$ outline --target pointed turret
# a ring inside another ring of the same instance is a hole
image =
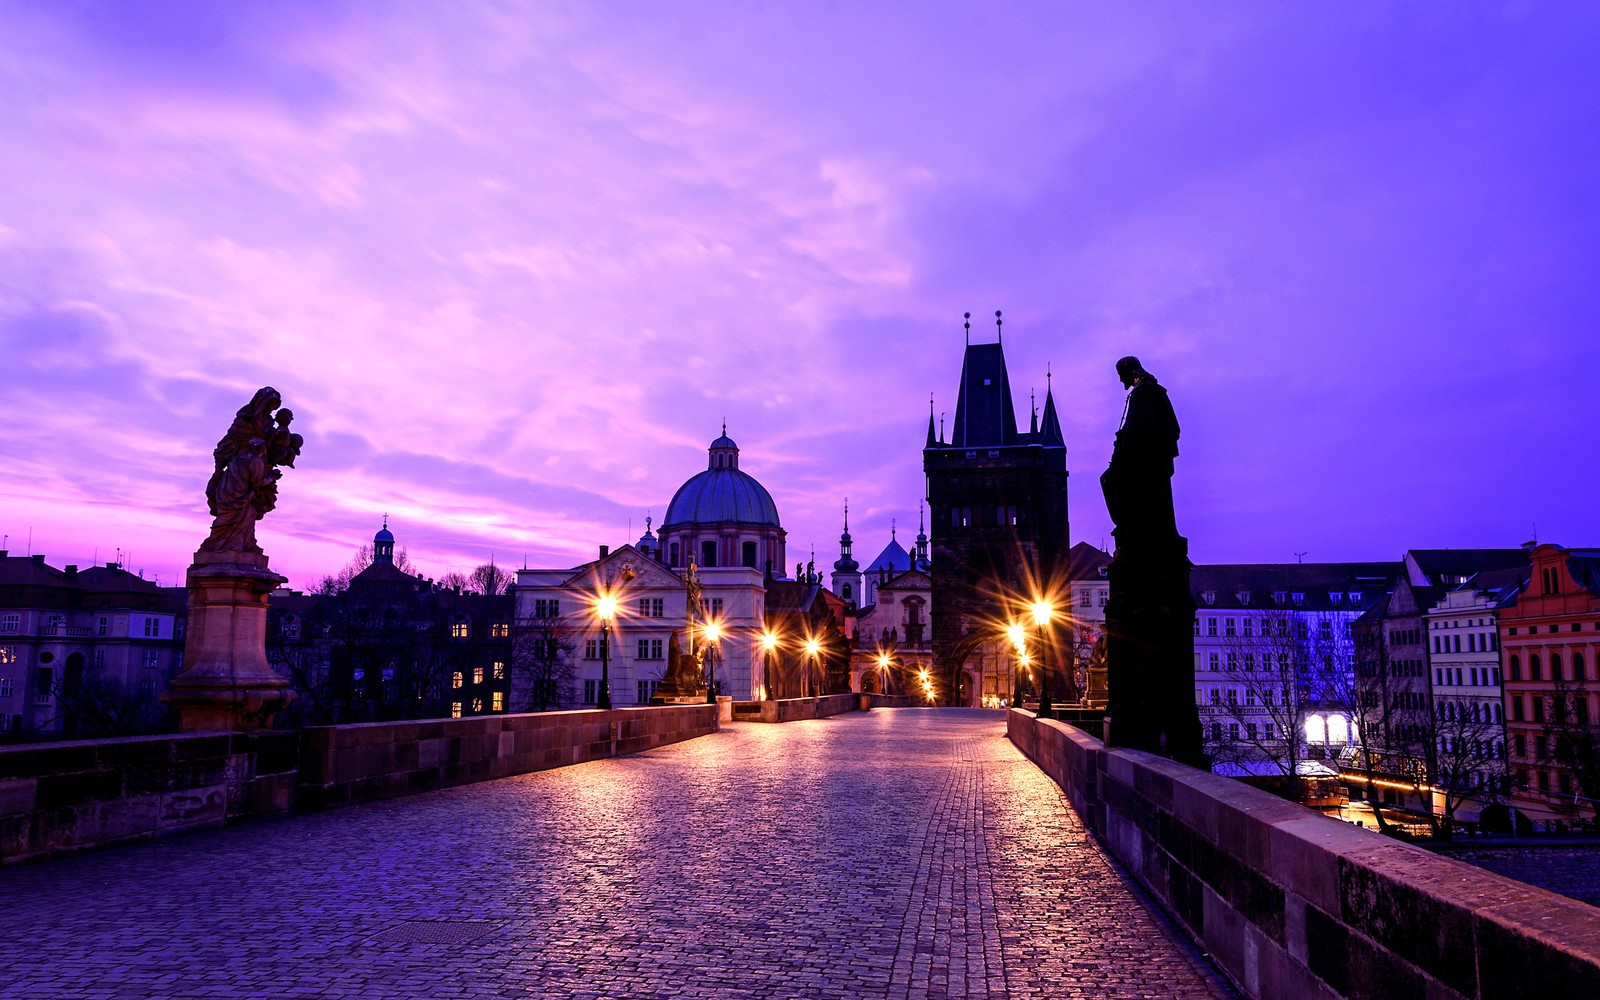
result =
[[[1038,439],[1045,447],[1065,447],[1064,439],[1053,398],[1053,392],[1049,385],[1049,376],[1047,372],[1047,392],[1042,421]]]
[[[930,448],[936,447],[939,443],[936,435],[934,413],[934,399],[930,393],[930,411],[926,442],[925,447]]]

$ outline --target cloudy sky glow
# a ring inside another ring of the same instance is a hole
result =
[[[0,531],[58,565],[131,551],[130,565],[175,583],[205,530],[203,491],[214,441],[257,385],[278,386],[308,442],[260,536],[276,567],[300,587],[339,566],[389,512],[402,545],[430,576],[482,562],[567,564],[636,536],[695,470],[724,416],[750,470],[774,493],[795,553],[835,558],[841,498],[850,496],[859,557],[885,542],[891,517],[914,533],[928,398],[953,411],[965,310],[985,341],[1001,308],[1018,414],[1050,365],[1071,454],[1073,538],[1100,543],[1109,528],[1096,484],[1121,405],[1111,361],[1136,352],[1170,389],[1185,431],[1177,485],[1181,524],[1199,561],[1388,558],[1408,547],[1515,545],[1528,538],[1593,545],[1600,474],[1593,443],[1600,248],[1600,10],[1589,4],[1377,5],[729,4],[229,4],[205,3],[0,4],[0,337],[9,388],[0,423]]]

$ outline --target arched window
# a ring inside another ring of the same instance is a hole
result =
[[[1551,678],[1554,682],[1562,680],[1561,661],[1561,657],[1559,653],[1552,653],[1550,656],[1550,664]]]
[[[680,547],[678,542],[671,542],[669,549],[669,565],[676,567],[680,565]]]
[[[701,551],[701,556],[700,563],[701,567],[713,567],[717,565],[717,544],[715,540],[703,540],[700,545]]]
[[[1529,659],[1529,680],[1537,681],[1542,679],[1542,669],[1539,654],[1530,654]]]
[[[847,600],[853,599],[853,586],[849,583],[844,583],[842,589],[842,597]]]
[[[1574,681],[1582,681],[1586,680],[1585,672],[1586,666],[1582,652],[1574,652],[1572,655],[1572,672]]]
[[[1509,659],[1509,678],[1512,680],[1521,680],[1520,659],[1517,654],[1512,654]]]
[[[742,565],[749,568],[756,568],[757,564],[757,554],[758,546],[756,541],[747,541],[742,542]]]

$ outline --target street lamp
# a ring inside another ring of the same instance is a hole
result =
[[[1012,706],[1020,706],[1022,702],[1021,669],[1026,654],[1026,643],[1024,627],[1020,624],[1013,622],[1007,626],[1006,632],[1014,650],[1014,658]]]
[[[923,693],[926,699],[931,703],[935,701],[936,692],[928,670],[924,668],[918,671],[918,677],[923,687]]]
[[[601,596],[595,606],[595,611],[601,622],[601,654],[602,672],[600,680],[596,707],[603,710],[611,710],[612,704],[609,682],[609,635],[612,621],[616,615],[617,601],[607,593]]]
[[[703,637],[706,642],[707,692],[706,700],[708,704],[716,704],[715,677],[714,667],[716,650],[722,634],[722,628],[718,622],[712,621],[704,625],[702,631]]]
[[[887,681],[891,660],[890,654],[886,651],[880,651],[877,657],[877,664],[879,669],[880,685],[880,694],[887,694]]]
[[[1052,620],[1054,613],[1053,605],[1047,600],[1039,599],[1032,604],[1031,611],[1039,633],[1040,643],[1041,677],[1039,707],[1037,714],[1037,718],[1054,718],[1055,714],[1051,702],[1050,650],[1046,646],[1046,628]]]
[[[777,634],[767,630],[762,637],[762,645],[764,653],[763,662],[763,676],[764,698],[768,700],[776,700],[771,684],[771,660],[779,642]]]
[[[810,697],[812,664],[820,657],[821,644],[815,637],[806,639],[804,647],[807,655],[807,668],[804,675],[805,687],[802,697]]]

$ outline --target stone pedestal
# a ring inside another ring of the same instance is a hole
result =
[[[182,731],[252,730],[270,727],[274,715],[296,698],[287,680],[268,666],[265,648],[268,594],[287,580],[270,570],[265,555],[234,552],[198,552],[187,574],[188,610],[184,671],[171,682],[161,699],[178,709]]]
[[[1186,539],[1177,536],[1170,542],[1136,548],[1120,545],[1109,569],[1110,594],[1106,610],[1107,713],[1105,723],[1105,742],[1110,746],[1148,751],[1200,767],[1206,767],[1198,710],[1195,702],[1193,624],[1195,606],[1190,589]]]

